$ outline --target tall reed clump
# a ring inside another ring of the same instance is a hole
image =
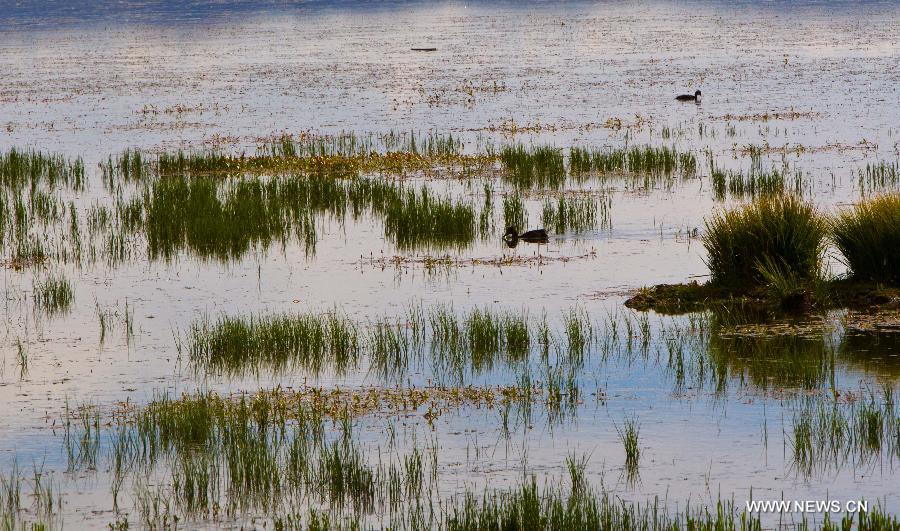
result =
[[[706,260],[713,284],[737,288],[750,288],[770,285],[775,278],[790,279],[798,283],[814,281],[819,278],[828,228],[827,222],[814,206],[792,195],[784,195],[761,198],[743,207],[718,213],[706,221],[706,232],[702,240],[708,255]]]
[[[895,284],[900,283],[900,194],[884,195],[861,201],[852,208],[838,214],[831,224],[831,234],[835,245],[841,253],[852,275],[855,279]]]

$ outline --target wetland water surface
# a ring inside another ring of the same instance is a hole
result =
[[[633,312],[623,302],[643,286],[707,279],[704,218],[772,191],[798,194],[828,214],[869,194],[897,192],[900,5],[890,2],[853,4],[583,3],[520,6],[455,3],[221,5],[120,2],[113,10],[89,3],[81,13],[31,0],[0,14],[0,154],[5,324],[0,369],[0,521],[5,530],[40,522],[66,528],[325,526],[486,528],[493,517],[529,527],[528,500],[567,500],[543,526],[617,527],[740,519],[748,500],[838,500],[838,521],[853,500],[893,516],[900,508],[900,415],[896,401],[900,348],[895,326],[851,327],[842,308],[777,327],[746,326],[739,312],[711,311],[677,316]],[[824,511],[751,512],[767,528],[823,524]],[[508,225],[549,230],[548,241],[508,246],[501,237]],[[828,274],[843,275],[846,268],[831,248],[827,251]],[[674,95],[703,91],[701,104],[675,102]]]

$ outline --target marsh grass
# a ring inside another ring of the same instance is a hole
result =
[[[840,468],[848,462],[855,468],[874,465],[879,463],[891,465],[900,459],[900,441],[897,436],[900,425],[900,410],[895,402],[892,388],[886,383],[880,396],[872,390],[863,390],[857,398],[850,394],[851,400],[823,400],[805,399],[796,407],[791,422],[791,445],[792,467],[797,473],[807,477]]]
[[[65,186],[75,190],[83,190],[86,183],[84,165],[81,159],[70,160],[60,155],[46,153],[39,151],[12,149],[0,154],[0,184],[5,188],[17,191],[27,188],[34,190],[42,186],[53,188],[60,186]]]
[[[69,311],[72,305],[74,298],[74,291],[68,280],[63,276],[50,275],[45,278],[33,284],[34,301],[35,309],[43,312],[49,315],[55,315],[65,313]]]
[[[582,182],[593,176],[604,181],[614,177],[625,177],[631,186],[647,189],[651,188],[660,182],[667,182],[675,177],[686,178],[695,175],[697,167],[696,156],[690,152],[679,152],[675,148],[648,146],[627,146],[623,148],[591,149],[575,147],[569,149],[569,167],[571,175],[576,182]]]
[[[319,178],[245,178],[234,181],[221,191],[219,182],[209,178],[173,178],[157,181],[143,200],[150,257],[172,258],[178,250],[186,248],[201,256],[227,260],[237,258],[254,248],[267,248],[275,243],[283,246],[295,240],[310,254],[314,252],[317,239],[316,216],[326,216],[343,223],[349,212],[355,220],[367,212],[383,220],[385,236],[401,250],[461,248],[472,243],[479,235],[480,220],[474,205],[437,196],[426,187],[416,188],[394,183],[361,178],[343,181]]]
[[[831,235],[836,247],[840,252],[852,276],[859,280],[896,284],[900,283],[900,194],[890,194],[862,200],[851,208],[840,212],[831,222]]]
[[[99,334],[99,344],[102,346],[105,342],[108,331],[111,328],[115,314],[113,310],[101,307],[99,303],[95,301],[95,312],[98,318]]]
[[[24,379],[27,375],[29,371],[29,357],[27,345],[21,341],[18,337],[16,340],[16,364],[18,367],[20,380]]]
[[[551,146],[534,146],[530,148],[520,144],[512,146],[503,146],[500,151],[500,158],[501,164],[505,171],[502,175],[504,180],[517,188],[546,188],[557,189],[565,183],[567,174],[565,168],[562,150]]]
[[[561,195],[554,199],[545,199],[541,217],[543,226],[558,234],[570,232],[584,232],[599,229],[611,229],[611,224],[609,211],[611,206],[611,199],[607,197],[600,200],[592,197],[582,197]]]
[[[765,257],[760,262],[758,271],[763,281],[764,288],[770,300],[777,301],[781,308],[789,311],[806,310],[812,307],[826,308],[832,298],[830,287],[827,281],[821,277],[810,279],[804,278],[791,269],[777,263],[770,257]]]
[[[491,529],[530,529],[539,530],[562,529],[584,530],[601,529],[640,530],[651,529],[761,529],[759,517],[739,511],[733,501],[719,500],[714,508],[692,508],[689,503],[685,509],[671,511],[657,498],[646,503],[625,503],[612,493],[596,490],[579,483],[579,475],[576,471],[570,480],[570,486],[549,484],[540,488],[534,475],[524,478],[520,484],[508,491],[487,488],[481,495],[470,492],[458,497],[458,501],[450,507],[439,527],[456,531]]]
[[[357,321],[336,310],[280,315],[223,316],[213,321],[208,318],[198,320],[183,333],[176,333],[178,353],[186,353],[195,368],[232,375],[257,374],[260,370],[282,372],[301,369],[315,375],[330,369],[340,374],[365,365],[383,378],[402,379],[411,368],[429,360],[439,380],[446,378],[458,384],[468,375],[493,370],[497,364],[521,368],[538,358],[545,361],[551,358],[561,375],[562,386],[575,391],[573,368],[580,367],[593,347],[612,348],[603,324],[598,326],[582,308],[562,313],[559,333],[553,331],[546,317],[532,318],[527,311],[476,307],[459,314],[452,306],[439,304],[428,308],[412,304],[401,317]],[[649,324],[639,330],[629,319],[628,345],[639,343],[645,350],[649,344]]]
[[[507,194],[503,200],[503,226],[504,230],[510,227],[516,228],[517,232],[524,232],[528,226],[528,213],[521,195],[517,194]]]
[[[277,391],[226,398],[212,393],[197,393],[176,399],[163,394],[141,408],[115,413],[116,442],[108,447],[108,460],[116,464],[116,474],[136,476],[136,511],[144,525],[155,525],[183,518],[213,521],[259,511],[271,515],[296,514],[308,515],[310,510],[342,515],[366,515],[377,508],[395,510],[402,504],[428,499],[435,489],[436,462],[417,449],[389,461],[373,460],[355,440],[355,429],[347,407],[357,407],[360,395],[348,396],[344,408],[327,406],[319,400],[331,400],[333,395],[325,390],[301,395]],[[164,472],[164,485],[149,486],[138,480],[155,469]]]
[[[184,250],[203,259],[236,260],[250,252],[296,243],[309,255],[314,254],[319,223],[335,220],[342,226],[349,214],[355,221],[366,215],[383,222],[385,237],[400,249],[459,249],[490,235],[494,216],[489,192],[480,211],[474,203],[436,194],[426,184],[405,184],[398,179],[364,177],[368,163],[346,162],[347,171],[327,169],[344,163],[321,161],[321,155],[301,155],[333,148],[303,147],[288,138],[273,153],[258,157],[230,156],[214,153],[165,153],[152,157],[130,149],[100,166],[112,201],[93,200],[88,206],[77,198],[68,202],[40,186],[18,189],[0,199],[0,241],[13,267],[20,268],[51,262],[80,264],[102,260],[113,266],[144,255],[142,246],[150,259],[174,260]],[[409,151],[401,153],[358,153],[352,157],[380,160],[371,166],[397,164],[435,168],[454,164],[461,144],[456,140],[410,135],[378,140]]]
[[[628,178],[632,185],[650,188],[661,179],[669,179],[676,176],[689,177],[696,173],[697,163],[694,153],[680,152],[670,147],[638,146],[604,149],[590,149],[582,147],[571,147],[568,152],[568,169],[562,150],[551,146],[533,146],[528,148],[521,144],[510,146],[503,146],[500,151],[500,161],[504,170],[503,179],[518,188],[539,188],[560,189],[569,177],[579,183],[591,178],[608,179],[615,176]]]
[[[625,455],[624,474],[629,484],[635,483],[639,478],[640,457],[641,453],[640,446],[640,428],[635,418],[625,418],[622,428],[616,427],[621,442],[625,451]]]
[[[37,531],[48,531],[54,529],[62,529],[62,496],[58,486],[51,476],[35,464],[30,482],[20,471],[18,465],[15,461],[7,476],[0,476],[0,529],[12,531],[24,530]],[[26,502],[30,499],[31,503]]]
[[[106,187],[114,190],[116,180],[145,181],[167,176],[216,177],[291,173],[328,178],[352,178],[367,174],[403,176],[414,172],[432,174],[439,170],[464,175],[472,174],[476,169],[487,169],[497,158],[491,153],[465,154],[462,142],[451,135],[392,132],[382,134],[341,133],[336,135],[281,135],[259,145],[254,154],[221,152],[216,150],[165,152],[152,157],[130,149],[100,165]]]
[[[203,257],[213,257],[224,260],[238,258],[255,246],[266,247],[277,241],[284,245],[295,236],[309,252],[315,248],[315,224],[307,209],[310,195],[299,182],[282,185],[282,181],[276,180],[265,182],[258,179],[240,179],[227,188],[220,199],[218,183],[212,179],[173,177],[156,181],[143,197],[146,238],[150,257],[172,259],[178,250],[186,248]],[[311,187],[316,185],[311,182],[305,182]]]
[[[321,410],[306,400],[297,401],[282,391],[227,397],[201,392],[176,398],[158,396],[147,405],[114,414],[113,428],[126,443],[108,445],[108,461],[122,463],[122,474],[135,476],[135,509],[130,514],[143,526],[172,525],[176,522],[220,524],[261,514],[280,525],[329,526],[340,522],[361,527],[389,527],[397,529],[761,529],[760,515],[744,512],[731,501],[720,500],[711,506],[687,504],[674,510],[656,498],[644,503],[623,501],[613,493],[594,487],[588,479],[586,458],[568,457],[565,462],[566,476],[539,487],[536,477],[526,470],[520,483],[507,490],[488,486],[479,492],[471,488],[445,499],[437,487],[437,441],[424,449],[417,446],[392,459],[375,458],[358,440],[358,426],[338,409]],[[876,508],[865,516],[847,515],[840,526],[858,518],[863,526],[894,521]],[[625,437],[636,448],[639,441],[636,424],[624,428]]]
[[[238,374],[261,367],[267,367],[277,371],[282,371],[297,367],[316,373],[327,367],[331,367],[341,372],[357,365],[359,359],[361,338],[359,328],[345,316],[334,310],[319,314],[311,313],[291,315],[265,315],[246,318],[222,317],[213,323],[206,320],[193,324],[186,340],[186,347],[192,361],[216,372]]]
[[[705,221],[706,231],[702,238],[707,254],[706,262],[711,274],[711,281],[718,285],[747,288],[766,284],[766,278],[760,269],[765,268],[770,272],[775,269],[804,281],[812,281],[820,277],[827,227],[827,223],[814,207],[792,195],[761,198],[745,206],[717,213]]]
[[[748,171],[726,171],[717,166],[711,154],[709,154],[708,163],[713,195],[717,200],[724,200],[728,197],[743,199],[748,198],[752,199],[769,196],[776,196],[790,194],[800,196],[804,193],[806,184],[801,171],[790,173],[785,162],[781,169],[773,168],[767,169],[763,167],[762,153],[758,147],[751,145],[746,154],[749,155],[751,163]]]
[[[399,250],[464,248],[476,240],[478,226],[476,212],[473,205],[466,203],[458,203],[451,200],[434,196],[426,187],[417,192],[406,190],[385,204],[384,223],[386,236],[394,241]]]
[[[756,167],[752,167],[749,173],[737,171],[727,171],[712,167],[710,175],[714,197],[718,200],[724,200],[728,197],[741,198],[754,198],[792,193],[798,195],[802,194],[804,187],[803,175],[798,171],[790,175],[786,170],[771,169],[766,171]]]
[[[320,224],[334,220],[342,227],[349,215],[356,221],[366,215],[383,222],[384,236],[400,250],[459,250],[491,235],[494,222],[492,191],[486,181],[483,206],[433,192],[428,185],[365,176],[368,163],[324,161],[322,157],[378,158],[385,165],[388,158],[413,159],[432,169],[455,165],[461,148],[457,140],[400,135],[375,141],[346,139],[327,141],[328,147],[318,144],[322,139],[279,140],[255,157],[205,153],[164,153],[153,157],[131,149],[101,165],[105,185],[112,197],[111,202],[95,200],[89,205],[64,200],[41,188],[32,188],[26,197],[11,197],[0,204],[0,240],[14,267],[28,267],[48,262],[82,264],[103,261],[112,266],[146,256],[153,260],[176,260],[184,251],[206,260],[233,261],[252,253],[297,243],[309,256],[314,255]],[[588,198],[561,198],[546,206],[544,214],[557,228],[576,231],[608,223],[608,201],[592,204]],[[531,182],[555,187],[566,178],[561,151],[519,147],[510,160],[520,157]],[[503,211],[505,225],[527,226],[527,211],[520,198],[507,196]],[[407,151],[366,153],[369,145],[390,145]],[[489,167],[497,157],[491,150],[474,157]]]
[[[102,181],[107,190],[115,190],[118,178],[126,182],[143,181],[154,169],[150,161],[140,150],[134,149],[127,149],[114,158],[110,155],[106,163],[101,163],[100,166]]]
[[[858,176],[858,187],[862,193],[872,193],[880,191],[895,190],[900,186],[900,162],[896,161],[892,163],[884,161],[880,161],[877,163],[867,163],[865,170],[860,170]]]

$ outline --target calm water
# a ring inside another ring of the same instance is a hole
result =
[[[697,151],[702,177],[665,189],[637,191],[619,187],[612,192],[611,230],[554,235],[548,246],[506,249],[497,238],[458,252],[458,259],[541,254],[551,258],[542,265],[464,266],[434,276],[419,265],[381,267],[377,259],[405,254],[384,239],[378,220],[322,224],[315,258],[295,246],[259,251],[229,263],[201,261],[186,253],[173,263],[138,261],[118,266],[61,267],[76,288],[72,314],[48,320],[34,315],[31,299],[33,272],[4,269],[5,323],[0,391],[0,467],[43,461],[64,486],[66,527],[96,528],[114,520],[103,470],[94,477],[67,475],[57,422],[65,403],[146,402],[156,392],[196,389],[249,390],[280,384],[373,385],[385,383],[366,371],[347,375],[264,375],[258,379],[199,378],[178,359],[173,334],[203,316],[343,308],[361,320],[398,315],[409,302],[451,303],[460,311],[479,306],[546,311],[554,321],[564,309],[580,306],[597,320],[619,310],[628,293],[644,285],[701,278],[707,273],[701,242],[687,235],[720,205],[710,194],[706,156],[724,168],[749,169],[746,146],[767,146],[762,165],[802,171],[810,197],[827,212],[858,197],[857,171],[878,160],[895,161],[899,155],[900,5],[893,3],[839,4],[583,3],[528,6],[440,3],[372,6],[241,2],[229,7],[200,3],[124,2],[109,10],[94,1],[79,11],[57,3],[26,1],[0,15],[0,148],[29,147],[83,157],[92,175],[98,162],[126,148],[253,150],[260,140],[285,132],[451,132],[475,152],[480,144],[512,142],[598,147],[650,143]],[[794,390],[790,385],[766,392],[731,375],[724,395],[690,380],[679,383],[665,361],[667,342],[659,327],[681,320],[651,315],[657,337],[647,356],[593,354],[578,378],[584,392],[603,390],[606,401],[587,400],[563,427],[540,421],[506,441],[497,437],[498,412],[468,408],[441,417],[432,428],[418,419],[407,422],[424,437],[440,437],[441,477],[448,494],[472,487],[509,485],[521,476],[521,455],[539,475],[558,477],[566,452],[590,454],[588,475],[629,501],[662,497],[679,504],[749,497],[797,499],[879,499],[893,513],[899,509],[897,457],[805,476],[792,470],[790,436]],[[835,359],[835,379],[842,390],[897,384],[896,342],[845,346]],[[625,456],[615,428],[628,416],[641,422],[641,480],[632,486],[620,477]],[[129,345],[118,328],[100,345],[96,306],[122,311],[126,301],[135,314],[136,337]],[[478,196],[479,189],[437,179],[421,184],[456,197]],[[515,371],[501,367],[470,377],[473,383],[514,384]],[[365,440],[377,448],[384,433],[380,419],[362,419]],[[21,379],[13,358],[18,340],[28,344],[29,372]],[[703,104],[677,104],[672,96],[701,88]],[[408,376],[420,385],[439,375],[422,366]],[[540,201],[529,201],[533,226],[539,218]],[[759,114],[792,113],[787,119],[762,119]],[[437,47],[434,53],[412,53],[410,47]],[[472,446],[483,449],[479,460],[467,457]],[[874,351],[882,362],[865,360]],[[101,194],[99,183],[86,194]]]

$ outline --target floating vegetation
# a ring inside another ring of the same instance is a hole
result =
[[[832,239],[843,257],[851,275],[858,280],[871,281],[893,284],[900,284],[900,194],[891,194],[862,200],[851,208],[839,213],[833,220],[831,224]]]
[[[821,112],[809,111],[797,111],[792,109],[787,111],[776,111],[751,114],[726,114],[720,117],[714,119],[729,121],[736,121],[767,122],[771,120],[784,120],[813,119],[822,116]]]
[[[792,145],[790,143],[774,146],[765,141],[762,145],[750,144],[742,146],[735,145],[732,149],[734,153],[751,156],[774,155],[779,155],[783,156],[831,152],[843,153],[856,151],[863,152],[877,151],[878,145],[870,141],[864,139],[857,143],[829,142],[825,144],[817,146],[813,146],[796,143]]]
[[[376,174],[401,176],[413,172],[432,173],[439,169],[467,175],[477,168],[488,169],[497,159],[492,153],[466,154],[462,152],[462,144],[451,135],[403,133],[390,132],[382,135],[369,134],[360,136],[350,132],[333,135],[302,134],[297,136],[282,135],[260,145],[255,154],[231,154],[214,151],[200,151],[165,153],[150,157],[128,150],[102,164],[101,169],[106,184],[111,190],[116,178],[139,180],[169,176],[226,176],[276,174],[300,174],[331,178],[351,178],[367,174]]]
[[[74,297],[74,291],[68,280],[63,276],[57,276],[51,275],[33,285],[34,299],[35,308],[40,310],[49,315],[55,315],[68,312],[71,307]]]
[[[85,171],[83,161],[79,158],[71,161],[60,155],[48,154],[40,151],[20,150],[13,148],[8,151],[0,154],[0,187],[17,191],[27,188],[35,189],[41,186],[46,186],[52,189],[62,185],[75,190],[83,190],[85,185]]]
[[[155,405],[164,404],[172,409],[182,408],[187,409],[198,400],[213,404],[227,415],[232,411],[241,409],[245,402],[255,405],[254,409],[272,409],[278,422],[289,422],[301,420],[302,415],[312,413],[327,420],[340,421],[375,415],[411,414],[420,416],[429,422],[441,415],[466,406],[493,408],[506,403],[517,403],[525,400],[537,402],[545,397],[538,387],[524,388],[517,385],[503,386],[474,386],[458,387],[428,386],[337,388],[304,385],[294,389],[279,389],[260,391],[252,394],[242,393],[223,395],[210,392],[156,400]],[[79,411],[74,422],[81,423],[83,414]],[[126,419],[135,411],[123,411],[116,414],[124,414]]]
[[[538,254],[531,255],[517,254],[506,254],[494,257],[470,258],[458,258],[451,255],[399,255],[378,257],[360,258],[359,264],[381,269],[390,267],[399,270],[408,269],[415,266],[421,266],[426,273],[437,275],[447,274],[458,268],[483,266],[501,268],[514,266],[534,266],[538,267],[549,264],[598,259],[598,252],[593,250],[582,254],[565,256]]]
[[[817,279],[820,273],[827,227],[825,220],[813,207],[792,195],[761,198],[746,206],[718,213],[706,221],[706,232],[701,239],[708,254],[706,262],[710,270],[712,282],[721,285],[743,287],[764,284],[766,280],[761,269],[766,267],[770,272],[774,268],[805,281]]]

